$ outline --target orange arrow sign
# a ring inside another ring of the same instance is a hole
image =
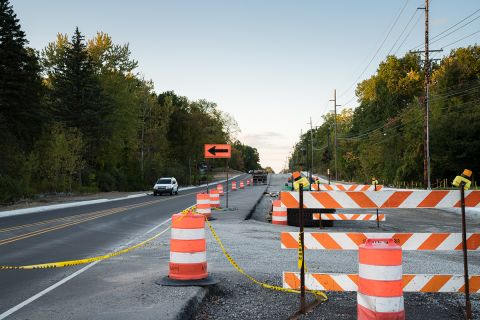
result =
[[[231,146],[227,144],[205,144],[205,158],[231,158]]]

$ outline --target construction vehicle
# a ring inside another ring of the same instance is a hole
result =
[[[254,185],[255,184],[265,184],[267,183],[268,173],[264,170],[253,170],[252,177]]]

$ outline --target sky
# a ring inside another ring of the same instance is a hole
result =
[[[129,43],[133,58],[139,62],[138,72],[154,82],[156,93],[171,90],[192,100],[205,99],[217,103],[219,108],[235,118],[241,130],[238,140],[259,149],[261,165],[281,170],[301,133],[309,130],[311,117],[313,127],[321,125],[323,115],[333,110],[333,92],[336,88],[338,109],[357,106],[355,95],[356,83],[373,75],[378,65],[389,53],[402,56],[411,49],[423,50],[424,32],[424,11],[416,9],[425,5],[425,0],[337,0],[333,1],[309,0],[294,1],[288,0],[177,0],[173,1],[153,0],[44,0],[10,0],[32,47],[40,50],[55,39],[57,33],[67,33],[70,37],[77,25],[88,40],[100,31],[108,33],[116,44]],[[444,49],[443,53],[434,53],[432,58],[440,58],[454,48],[479,43],[480,36],[480,19],[479,0],[430,0],[430,25],[431,49]],[[470,18],[438,37],[432,38],[472,14]]]

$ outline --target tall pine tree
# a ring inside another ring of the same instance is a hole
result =
[[[64,123],[69,127],[78,128],[86,139],[87,155],[87,161],[92,166],[96,166],[96,159],[102,148],[102,142],[109,138],[109,130],[108,119],[112,111],[112,104],[106,96],[103,91],[94,69],[92,61],[88,54],[84,38],[77,27],[70,42],[65,50],[63,60],[56,66],[52,76],[52,106],[54,111],[55,119],[60,122]]]
[[[11,5],[8,0],[0,0],[0,140],[4,143],[14,144],[23,149],[31,144],[39,132],[41,125],[40,99],[41,83],[38,60],[34,51],[26,47],[28,42]]]

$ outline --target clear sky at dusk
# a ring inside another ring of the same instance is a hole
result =
[[[424,36],[424,12],[415,8],[424,6],[424,0],[327,1],[247,0],[237,1],[215,0],[192,1],[116,0],[48,0],[44,1],[22,0],[10,0],[32,47],[40,50],[53,40],[58,32],[71,35],[76,25],[88,39],[100,30],[109,34],[117,44],[129,43],[133,58],[139,61],[139,71],[145,78],[154,80],[156,92],[172,90],[193,100],[203,98],[217,103],[220,109],[232,115],[237,121],[242,131],[239,136],[240,141],[258,148],[263,166],[270,165],[276,170],[281,169],[301,130],[307,131],[310,116],[314,126],[321,124],[322,116],[334,107],[330,100],[336,87],[338,104],[355,107],[354,91],[356,82],[371,76],[380,62],[388,53],[400,55],[422,43]],[[430,11],[431,38],[479,9],[479,0],[432,0]],[[444,48],[446,54],[453,48],[480,42],[480,32],[447,47],[447,45],[480,30],[480,18],[465,27],[431,44],[432,49]],[[435,59],[443,54],[434,54]]]

